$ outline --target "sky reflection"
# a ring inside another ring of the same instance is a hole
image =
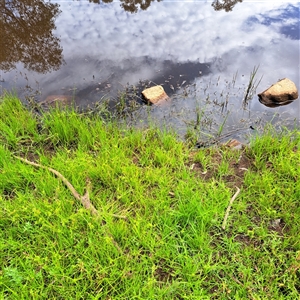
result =
[[[173,62],[173,73],[177,65],[190,67],[194,74],[188,78],[188,84],[195,84],[195,89],[201,91],[211,82],[216,82],[219,77],[223,79],[219,84],[213,86],[214,90],[205,92],[218,95],[225,89],[226,85],[220,83],[230,79],[238,72],[235,86],[246,87],[253,66],[259,66],[258,76],[263,76],[257,92],[261,92],[273,83],[282,78],[287,77],[294,81],[299,89],[299,1],[238,1],[229,13],[224,8],[216,12],[212,5],[214,1],[166,1],[153,2],[145,9],[134,14],[124,11],[119,2],[97,4],[86,1],[56,1],[60,6],[61,14],[57,17],[55,35],[60,39],[66,64],[57,71],[43,75],[28,71],[19,65],[16,72],[2,73],[3,87],[7,89],[14,81],[19,86],[26,83],[32,86],[38,81],[38,87],[43,93],[42,98],[50,94],[58,94],[70,92],[75,86],[79,93],[83,90],[91,92],[100,83],[109,82],[110,88],[106,91],[116,98],[116,92],[128,84],[137,84],[140,80],[151,80],[168,77],[170,70],[165,71],[166,62]],[[280,112],[287,111],[294,117],[299,118],[299,99],[288,106],[275,109]],[[264,108],[255,97],[248,107],[253,111],[264,111],[270,108]],[[194,105],[193,100],[183,105],[189,107]],[[18,75],[20,71],[27,76],[28,80]],[[93,92],[92,101],[97,99],[97,93]],[[155,82],[166,86],[167,82]],[[207,66],[207,71],[203,75],[204,66]],[[88,101],[88,95],[81,101]],[[241,101],[241,94],[236,101]],[[204,95],[198,93],[199,98]]]

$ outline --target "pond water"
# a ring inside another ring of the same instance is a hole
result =
[[[109,0],[53,1],[49,2],[40,0],[0,1],[1,17],[0,92],[14,89],[22,99],[31,97],[40,102],[52,95],[57,95],[73,97],[76,105],[83,107],[92,106],[96,103],[108,102],[110,108],[124,108],[124,101],[136,110],[126,118],[126,122],[142,126],[150,121],[172,128],[182,136],[191,129],[200,139],[222,133],[240,137],[263,128],[267,120],[284,127],[300,126],[300,101],[296,100],[289,105],[273,108],[264,107],[258,100],[257,94],[282,78],[290,78],[299,89],[299,16],[300,2],[294,1],[221,0],[217,1],[197,1]],[[144,105],[140,93],[143,88],[161,84],[170,97],[169,103],[162,107]],[[253,88],[247,91],[250,77],[255,74]]]

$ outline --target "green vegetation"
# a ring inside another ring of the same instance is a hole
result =
[[[276,133],[267,127],[264,135],[253,140],[250,147],[234,151],[225,146],[196,150],[177,140],[175,135],[155,128],[140,130],[117,126],[113,122],[105,122],[96,116],[79,114],[72,110],[54,110],[38,115],[27,109],[13,95],[5,95],[0,105],[0,215],[0,299],[239,299],[299,299],[300,291],[300,155],[300,131]],[[76,199],[64,182],[48,168],[59,171],[81,196],[89,189],[89,199],[97,210],[97,214],[93,214]],[[236,187],[241,189],[231,208],[225,230],[221,227],[230,200],[236,191]],[[46,167],[34,166],[18,158],[22,157]]]

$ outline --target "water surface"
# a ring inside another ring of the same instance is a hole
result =
[[[118,106],[120,94],[128,88],[138,109],[132,118],[126,120],[137,124],[146,123],[150,116],[157,122],[173,128],[180,134],[186,133],[188,127],[199,132],[199,136],[218,133],[221,127],[228,132],[240,128],[250,132],[250,128],[262,128],[266,122],[271,120],[281,125],[299,125],[300,107],[299,99],[288,105],[276,108],[267,108],[260,103],[256,94],[282,78],[288,77],[299,87],[299,2],[295,1],[173,1],[169,0],[159,1],[73,1],[11,0],[1,4],[1,44],[0,69],[1,90],[14,88],[22,99],[31,96],[37,101],[43,101],[50,95],[73,95],[77,105],[85,107],[109,99],[111,107]],[[140,93],[141,88],[162,84],[171,99],[170,104],[164,107],[148,107],[143,104]],[[257,70],[256,76],[258,87],[244,100],[252,70]]]

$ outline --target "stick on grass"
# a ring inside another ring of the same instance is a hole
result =
[[[82,196],[78,193],[71,183],[59,172],[56,170],[52,168],[41,165],[18,156],[13,156],[16,158],[30,165],[44,169],[48,170],[58,177],[67,187],[70,191],[74,197],[76,199],[88,210],[90,211],[92,215],[99,215],[98,211],[96,209],[91,202],[89,196],[89,189],[91,184],[89,179],[87,179],[86,184],[86,193]]]
[[[99,216],[99,213],[93,205],[90,200],[89,195],[89,191],[91,184],[90,180],[88,178],[86,181],[86,191],[84,195],[82,196],[78,193],[71,183],[59,172],[53,168],[47,167],[18,156],[14,156],[15,158],[20,160],[30,165],[41,168],[47,170],[48,170],[58,177],[65,184],[72,194],[84,207],[85,208],[90,211],[92,215],[97,216]],[[122,250],[111,234],[107,229],[106,231],[107,235],[109,236],[113,244],[117,249],[122,254]],[[123,218],[125,219],[127,217],[120,216],[113,214],[113,216],[119,218]]]
[[[222,225],[222,229],[225,230],[227,222],[227,221],[231,207],[235,199],[238,195],[240,193],[240,189],[237,187],[236,186],[237,190],[237,191],[231,199],[227,208],[226,211]]]

